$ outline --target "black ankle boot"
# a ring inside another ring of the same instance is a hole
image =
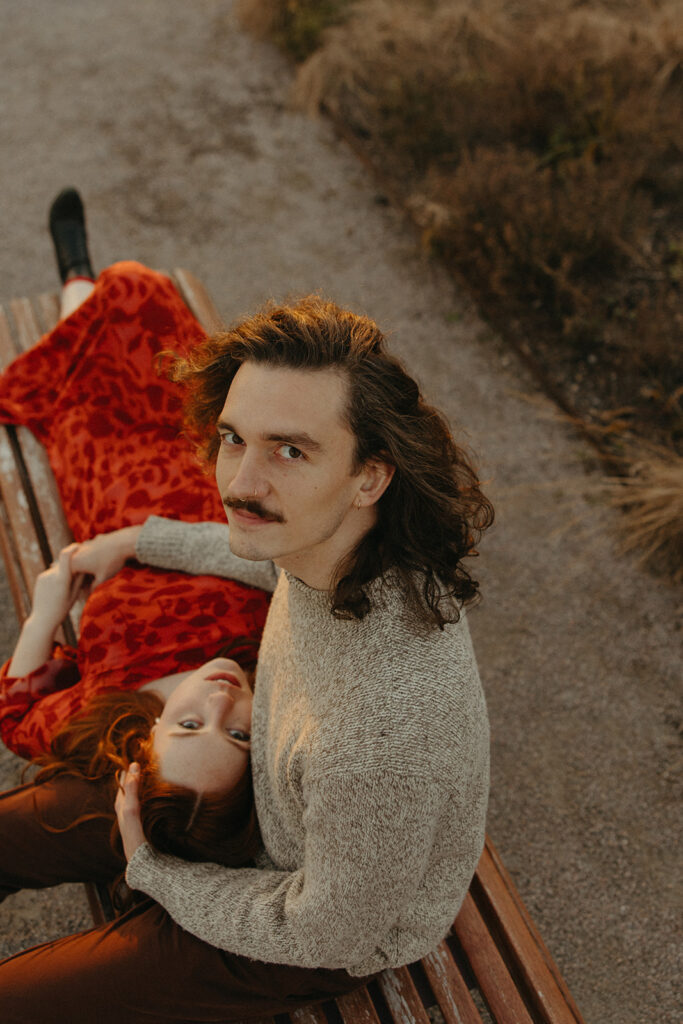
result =
[[[60,192],[51,205],[49,216],[49,229],[54,243],[59,272],[62,283],[66,281],[68,275],[88,277],[94,279],[94,275],[88,251],[83,203],[78,192],[71,187]]]

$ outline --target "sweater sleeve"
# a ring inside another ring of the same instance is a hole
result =
[[[238,557],[231,552],[228,541],[229,531],[227,524],[214,522],[192,523],[150,516],[145,523],[136,543],[136,557],[140,562],[160,568],[183,571],[195,575],[213,575],[232,579],[272,592],[277,582],[277,570],[271,561],[251,561]]]
[[[127,868],[127,883],[157,900],[181,927],[213,946],[262,961],[309,967],[345,968],[359,974],[370,973],[362,964],[392,962],[391,933],[411,904],[425,874],[444,802],[448,799],[437,782],[383,772],[323,779],[312,791],[303,814],[306,833],[303,867],[293,871],[225,868],[214,864],[193,864],[155,853],[146,843],[136,851]],[[475,864],[467,865],[465,883],[457,885],[433,943],[438,942],[451,925]]]

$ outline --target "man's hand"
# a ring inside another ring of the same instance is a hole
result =
[[[138,763],[132,763],[127,772],[122,772],[119,779],[119,786],[115,801],[115,808],[124,851],[127,861],[131,859],[137,848],[146,841],[140,819],[140,807],[138,797],[138,788],[140,776],[140,769]]]
[[[74,571],[93,576],[92,585],[96,586],[112,576],[122,568],[127,560],[135,557],[135,545],[142,526],[130,526],[108,533],[99,535],[77,545],[72,557],[72,567]]]

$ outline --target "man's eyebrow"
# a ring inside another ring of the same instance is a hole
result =
[[[287,443],[295,447],[303,449],[313,453],[319,453],[323,451],[323,446],[309,435],[305,432],[275,432],[265,435],[261,435],[263,440],[276,442]]]
[[[265,441],[287,443],[311,453],[319,453],[323,452],[323,445],[318,442],[307,433],[298,431],[289,432],[283,431],[276,431],[266,434],[260,434],[261,439]],[[239,436],[241,436],[238,430],[231,424],[223,419],[219,419],[216,425],[217,429],[232,432]]]

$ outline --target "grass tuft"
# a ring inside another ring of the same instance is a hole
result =
[[[641,444],[630,451],[625,461],[626,475],[609,478],[606,482],[610,503],[623,512],[621,527],[623,551],[638,551],[642,564],[653,564],[667,572],[677,582],[683,581],[683,457],[668,449]]]

